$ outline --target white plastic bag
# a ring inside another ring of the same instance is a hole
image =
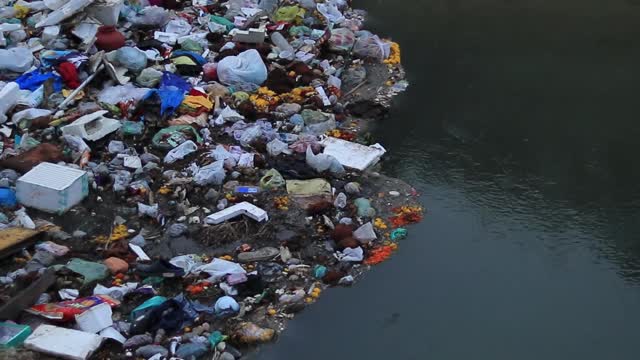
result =
[[[226,174],[224,168],[224,160],[219,160],[201,168],[195,173],[194,178],[194,182],[199,185],[203,186],[210,185],[221,185],[224,181]]]
[[[242,266],[234,262],[228,261],[221,259],[215,258],[211,263],[196,267],[193,272],[197,274],[201,272],[204,272],[210,275],[209,281],[217,282],[223,279],[226,275],[233,274],[246,274],[246,272]]]
[[[226,57],[219,62],[217,68],[219,80],[224,84],[229,85],[233,85],[245,83],[260,85],[267,79],[267,69],[258,51],[254,49],[250,49],[241,53],[237,56],[230,56]]]
[[[313,169],[318,172],[323,172],[327,170],[334,174],[343,174],[345,171],[344,167],[340,164],[336,158],[330,155],[322,154],[315,155],[312,150],[311,147],[307,147],[306,154],[306,161],[309,166]]]
[[[172,163],[178,160],[182,159],[189,154],[194,152],[197,150],[197,146],[192,140],[188,140],[168,152],[164,159],[164,163]]]
[[[374,59],[381,62],[389,57],[390,51],[390,44],[381,40],[378,36],[366,31],[361,31],[356,34],[358,37],[353,47],[354,54],[361,58]]]
[[[332,4],[322,3],[318,3],[316,6],[318,11],[331,23],[338,24],[342,23],[345,19],[342,13],[338,9],[338,7]]]

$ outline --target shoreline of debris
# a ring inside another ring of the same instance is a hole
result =
[[[0,131],[3,137],[0,159],[0,321],[0,355],[13,358],[120,359],[206,358],[233,360],[257,345],[275,340],[290,318],[314,302],[328,287],[352,285],[369,267],[389,259],[407,233],[406,226],[421,221],[423,212],[413,187],[374,171],[387,150],[367,134],[368,125],[384,118],[396,93],[406,90],[399,45],[362,30],[365,14],[344,0],[313,1],[231,0],[225,2],[158,0],[154,1],[60,0],[31,1],[0,0],[0,55]]]

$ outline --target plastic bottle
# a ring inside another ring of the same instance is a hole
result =
[[[294,49],[284,37],[281,33],[277,32],[273,32],[271,35],[271,40],[274,45],[277,46],[281,53],[287,51],[293,53]]]

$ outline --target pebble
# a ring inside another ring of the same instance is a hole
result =
[[[400,196],[400,192],[393,190],[394,191],[389,191],[389,195],[393,196],[395,197]]]
[[[84,239],[87,235],[87,233],[83,231],[79,230],[77,230],[72,233],[72,237],[75,239],[79,239],[77,240]]]
[[[235,358],[231,353],[227,352],[223,352],[220,357],[219,360],[235,360]]]
[[[242,353],[239,350],[232,346],[228,344],[227,345],[225,351],[225,352],[230,354],[236,359],[238,359],[242,357]]]

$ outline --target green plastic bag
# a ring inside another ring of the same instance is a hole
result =
[[[177,125],[173,126],[170,126],[157,132],[152,139],[153,146],[160,149],[168,150],[172,149],[188,140],[195,139],[195,142],[201,143],[202,139],[196,130],[196,129],[189,125]]]
[[[131,311],[131,321],[137,318],[141,315],[145,313],[148,309],[156,307],[167,301],[167,298],[160,296],[155,296],[147,300],[137,307]]]
[[[109,273],[108,268],[104,265],[100,263],[86,261],[78,258],[74,258],[69,261],[65,267],[70,270],[83,276],[84,277],[83,286],[96,280],[101,280],[107,277]]]
[[[223,17],[220,17],[215,15],[211,15],[210,18],[211,21],[218,24],[223,25],[227,28],[227,32],[231,30],[235,27],[234,23],[227,19]]]
[[[298,6],[286,6],[284,7],[278,8],[273,17],[276,22],[286,22],[298,24],[302,22],[305,14],[305,9]]]
[[[285,185],[285,181],[281,174],[275,169],[269,169],[265,174],[260,181],[260,187],[264,189],[273,189],[281,187]]]

